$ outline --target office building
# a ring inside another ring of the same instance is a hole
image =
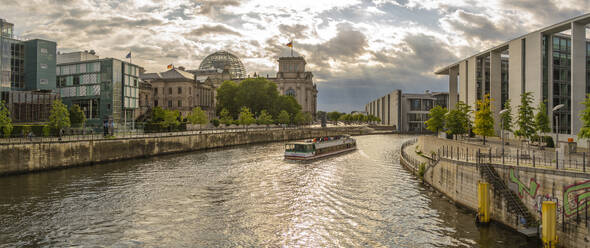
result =
[[[420,133],[427,132],[424,122],[429,119],[428,114],[430,109],[437,105],[441,106],[445,108],[448,106],[449,94],[445,92],[433,92],[427,91],[423,94],[409,93],[403,93],[399,89],[372,101],[365,105],[365,112],[380,118],[379,125],[391,126],[400,132]]]
[[[34,39],[25,41],[14,38],[14,25],[0,18],[0,100],[4,101],[11,113],[12,122],[31,122],[48,121],[48,110],[54,100],[59,98],[55,91],[56,83],[56,43],[51,41],[39,39]]]
[[[92,56],[80,56],[80,60],[76,61],[75,60],[57,65],[57,87],[63,101],[66,105],[71,106],[75,104],[80,106],[85,113],[87,120],[87,126],[100,129],[105,121],[113,122],[116,128],[121,128],[125,125],[129,128],[133,128],[135,119],[140,115],[139,95],[140,87],[140,81],[139,74],[141,67],[124,61],[112,58],[97,59]],[[67,54],[59,54],[58,56],[70,56]],[[82,60],[85,58],[93,58],[90,60]]]
[[[505,42],[489,49],[480,52],[437,70],[436,75],[449,75],[450,108],[454,107],[456,102],[451,99],[458,99],[475,108],[477,100],[481,99],[483,95],[490,94],[492,100],[492,109],[495,119],[498,120],[498,112],[504,108],[504,102],[510,98],[512,109],[512,114],[516,115],[522,93],[531,92],[534,102],[533,107],[537,107],[542,101],[546,103],[553,133],[558,132],[566,135],[560,135],[560,139],[575,138],[582,126],[580,115],[584,107],[581,103],[585,100],[586,94],[590,93],[590,41],[586,39],[586,25],[590,23],[590,14],[586,14],[535,31]],[[495,121],[496,133],[500,131],[500,121]],[[561,104],[565,106],[554,113],[552,109]]]

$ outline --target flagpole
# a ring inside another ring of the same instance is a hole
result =
[[[291,41],[291,48],[290,46],[291,50],[291,57],[293,57],[293,41]]]

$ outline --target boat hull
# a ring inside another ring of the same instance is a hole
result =
[[[303,156],[289,155],[285,155],[285,159],[291,160],[304,161],[312,160],[330,156],[335,155],[346,152],[353,151],[357,149],[356,146],[354,147],[348,148],[331,152],[326,153],[317,155],[309,156]]]

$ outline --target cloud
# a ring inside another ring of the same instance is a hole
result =
[[[196,29],[194,29],[189,33],[190,35],[199,36],[213,35],[226,34],[230,35],[241,36],[239,32],[233,30],[223,25],[204,25]]]

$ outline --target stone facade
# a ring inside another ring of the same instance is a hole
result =
[[[178,68],[174,68],[165,72],[157,73],[150,73],[142,74],[141,78],[151,84],[152,90],[153,107],[159,107],[170,110],[178,110],[182,116],[186,116],[190,114],[193,108],[199,107],[208,113],[209,118],[214,117],[214,88],[210,80],[202,82],[197,80],[193,74],[182,70]]]

